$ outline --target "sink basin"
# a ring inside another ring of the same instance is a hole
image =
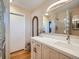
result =
[[[63,48],[75,51],[79,51],[79,44],[73,44],[75,43],[68,44],[67,42],[63,42],[59,41],[54,44],[56,45]]]

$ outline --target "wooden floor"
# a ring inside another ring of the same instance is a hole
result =
[[[24,50],[10,54],[10,59],[31,59],[31,53]]]

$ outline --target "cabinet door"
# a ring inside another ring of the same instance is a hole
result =
[[[61,59],[71,59],[71,58],[62,54],[59,54],[60,58]]]
[[[50,50],[50,59],[59,59],[59,53],[54,50]]]
[[[46,46],[42,45],[42,59],[50,59],[50,55],[49,48]]]
[[[32,40],[31,43],[31,59],[35,59],[35,51],[36,45],[35,41]]]
[[[36,43],[36,56],[35,54],[36,59],[41,59],[41,44],[37,42]]]

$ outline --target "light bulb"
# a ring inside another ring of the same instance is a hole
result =
[[[48,13],[44,14],[47,16],[48,16]]]
[[[13,0],[10,0],[10,2],[11,4]]]

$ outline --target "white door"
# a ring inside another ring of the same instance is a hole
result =
[[[10,52],[12,52],[26,48],[25,47],[25,19],[23,15],[22,15],[11,13],[10,16]]]

